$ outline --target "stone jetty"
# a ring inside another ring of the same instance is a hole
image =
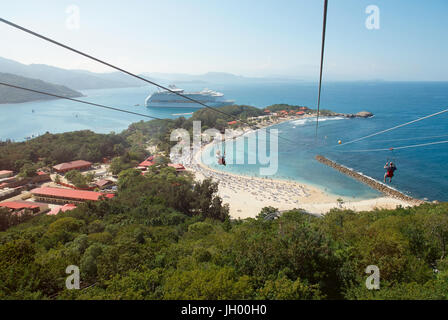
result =
[[[368,185],[373,188],[381,192],[394,198],[402,200],[418,205],[425,203],[424,201],[408,196],[397,190],[368,176],[361,174],[349,168],[332,161],[321,155],[317,155],[315,158],[316,160],[337,170],[342,173]]]

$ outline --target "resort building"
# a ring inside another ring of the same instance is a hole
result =
[[[138,169],[145,171],[150,167],[156,164],[156,158],[153,156],[151,156],[149,157],[138,165],[137,168]],[[186,168],[181,164],[176,164],[171,163],[167,164],[169,167],[173,167],[176,171],[177,173],[186,171]]]
[[[169,167],[173,167],[176,171],[178,173],[183,172],[187,169],[181,164],[173,164],[172,163],[168,164]]]
[[[7,170],[0,170],[0,179],[11,177],[13,176],[13,171]]]
[[[61,212],[63,212],[70,211],[77,208],[77,206],[73,204],[66,204],[62,206],[54,206],[51,210],[51,211],[46,214],[50,215],[55,215]]]
[[[63,163],[53,166],[54,171],[58,172],[59,173],[65,173],[72,170],[86,170],[91,168],[92,164],[91,162],[82,160],[78,160],[74,161]]]
[[[103,189],[114,184],[112,181],[105,179],[100,179],[102,180],[95,181],[94,184],[95,185],[100,189]]]
[[[144,169],[146,170],[148,166],[149,167],[155,164],[155,158],[154,156],[150,156],[138,165],[138,168]]]
[[[4,188],[0,190],[0,201],[13,197],[20,194],[22,189],[22,187],[18,187],[14,188]]]
[[[49,210],[49,208],[47,204],[42,203],[38,203],[29,201],[24,201],[16,200],[14,201],[9,201],[1,202],[0,204],[0,208],[6,208],[10,210],[10,212],[13,212],[18,213],[23,211],[28,210],[34,213],[40,213]]]
[[[37,175],[31,178],[31,183],[38,183],[42,182],[51,181],[51,179],[50,174],[42,171],[37,171]]]
[[[36,200],[50,203],[61,204],[79,204],[88,201],[97,201],[103,198],[110,198],[114,197],[114,194],[107,194],[98,192],[66,189],[60,188],[46,187],[42,187],[31,190],[32,194]]]

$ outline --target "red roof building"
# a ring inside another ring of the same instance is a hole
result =
[[[268,110],[264,110],[265,113],[270,113],[270,110],[266,109]]]
[[[62,206],[55,206],[51,211],[46,214],[51,215],[55,215],[61,212],[64,212],[72,210],[78,207],[74,204],[66,204]]]
[[[0,203],[0,207],[8,208],[9,209],[13,212],[15,212],[22,211],[26,209],[32,211],[33,213],[37,213],[43,211],[48,210],[48,206],[47,204],[31,202],[32,201],[25,201],[17,200],[15,201],[8,201],[2,202]]]
[[[0,207],[3,207],[8,208],[14,210],[31,209],[35,209],[40,207],[36,205],[31,202],[28,204],[18,202],[10,201],[6,201],[8,202],[4,202],[0,203]]]
[[[13,171],[7,170],[0,170],[0,178],[4,178],[11,177],[13,175]]]
[[[109,185],[113,184],[113,182],[109,180],[105,179],[100,179],[102,180],[95,181],[94,183],[97,187],[101,189]]]
[[[232,125],[237,124],[237,121],[236,120],[228,122],[228,125]]]
[[[109,198],[114,197],[114,194],[107,194],[98,192],[68,189],[47,187],[42,187],[31,190],[31,192],[36,199],[40,201],[56,203],[72,203],[76,204],[87,201],[99,201],[102,197]]]
[[[155,164],[155,160],[154,156],[151,156],[149,157],[138,165],[140,167],[147,167],[151,166]]]
[[[186,170],[184,166],[181,164],[173,164],[171,163],[167,165],[170,167],[171,167],[175,168],[176,172],[182,172]]]
[[[306,113],[302,111],[301,111],[296,112],[297,115],[302,115]]]
[[[74,161],[63,163],[53,166],[53,168],[56,172],[61,173],[67,172],[73,170],[84,170],[89,169],[92,165],[92,163],[87,161],[81,160],[77,160],[75,161]]]

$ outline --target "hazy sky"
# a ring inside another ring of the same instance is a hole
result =
[[[0,2],[0,16],[135,72],[170,72],[199,74],[211,71],[220,71],[249,76],[291,76],[306,79],[317,77],[320,51],[323,0],[177,0],[128,0],[124,1],[86,0],[45,0],[33,1],[15,0]],[[448,43],[447,39],[448,21],[448,0],[329,0],[327,31],[326,64],[324,77],[329,80],[448,80]],[[110,69],[0,23],[1,46],[0,56],[24,63],[43,63],[71,69],[85,69],[102,72]],[[365,24],[367,17],[366,9],[370,4],[379,7],[379,29],[369,30]],[[76,23],[76,12],[68,8],[74,4],[79,10],[79,29]]]

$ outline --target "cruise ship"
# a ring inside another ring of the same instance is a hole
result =
[[[199,92],[186,92],[182,89],[176,88],[173,84],[168,87],[172,92],[166,90],[153,93],[146,98],[145,103],[146,107],[161,108],[171,107],[172,108],[202,108],[203,106],[174,93],[174,91],[211,107],[217,107],[234,104],[233,100],[224,100],[224,94],[213,90],[205,89]]]

